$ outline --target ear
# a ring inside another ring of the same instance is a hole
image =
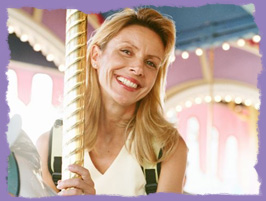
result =
[[[96,45],[93,45],[91,50],[90,57],[91,58],[90,61],[93,68],[97,69],[99,66],[99,59],[101,54],[101,50],[99,46],[95,44]]]

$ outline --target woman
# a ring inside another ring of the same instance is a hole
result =
[[[58,182],[57,189],[61,190],[58,195],[101,194],[111,194],[132,196],[145,194],[145,177],[140,167],[146,163],[155,164],[161,161],[161,171],[158,183],[157,192],[171,192],[182,193],[183,181],[185,172],[187,153],[187,148],[184,141],[173,126],[164,119],[162,107],[164,95],[166,74],[175,43],[175,28],[173,22],[153,9],[146,8],[137,10],[126,9],[108,18],[90,40],[88,48],[88,83],[86,91],[85,118],[85,141],[86,145],[85,160],[85,168],[77,165],[70,165],[69,170],[78,174],[82,177]],[[43,177],[50,186],[55,188],[52,183],[47,167],[47,147],[48,137],[44,135],[40,137],[38,145],[43,164]],[[162,158],[157,158],[158,150],[162,150]]]

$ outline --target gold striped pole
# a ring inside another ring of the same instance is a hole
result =
[[[68,165],[73,164],[77,164],[83,166],[84,158],[84,107],[86,75],[86,65],[87,33],[87,16],[80,11],[73,9],[68,9],[66,19],[66,60],[65,64],[66,66],[64,78],[64,105],[63,128],[63,139],[62,162],[62,178],[63,180],[77,177],[77,175],[67,170]]]

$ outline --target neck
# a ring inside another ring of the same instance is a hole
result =
[[[124,107],[120,105],[109,103],[107,104],[103,102],[100,115],[99,130],[98,137],[102,137],[107,140],[109,141],[112,139],[116,138],[125,137],[125,122],[126,122],[131,119],[134,114],[136,105],[133,105],[128,107]]]

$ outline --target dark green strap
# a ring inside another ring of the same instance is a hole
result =
[[[12,151],[8,157],[8,192],[14,196],[18,196],[20,191],[20,182],[19,169],[17,161],[15,156],[13,152]]]
[[[157,173],[158,178],[159,179],[161,168],[161,162],[157,163],[157,172],[155,171],[155,169],[146,169],[144,170],[142,166],[142,169],[145,174],[145,177],[146,181],[145,190],[147,195],[151,193],[156,193],[158,184],[156,180],[156,173]],[[162,150],[161,148],[158,156],[158,158],[159,160],[162,156]]]
[[[61,175],[62,161],[62,157],[54,157],[53,164],[51,164],[52,151],[53,143],[57,143],[55,142],[53,142],[53,126],[50,131],[49,141],[48,156],[48,168],[50,173],[52,177],[52,179],[55,185],[57,185],[58,180],[61,180]],[[62,120],[59,119],[55,121],[54,126],[62,125]],[[52,169],[53,166],[53,171]]]

